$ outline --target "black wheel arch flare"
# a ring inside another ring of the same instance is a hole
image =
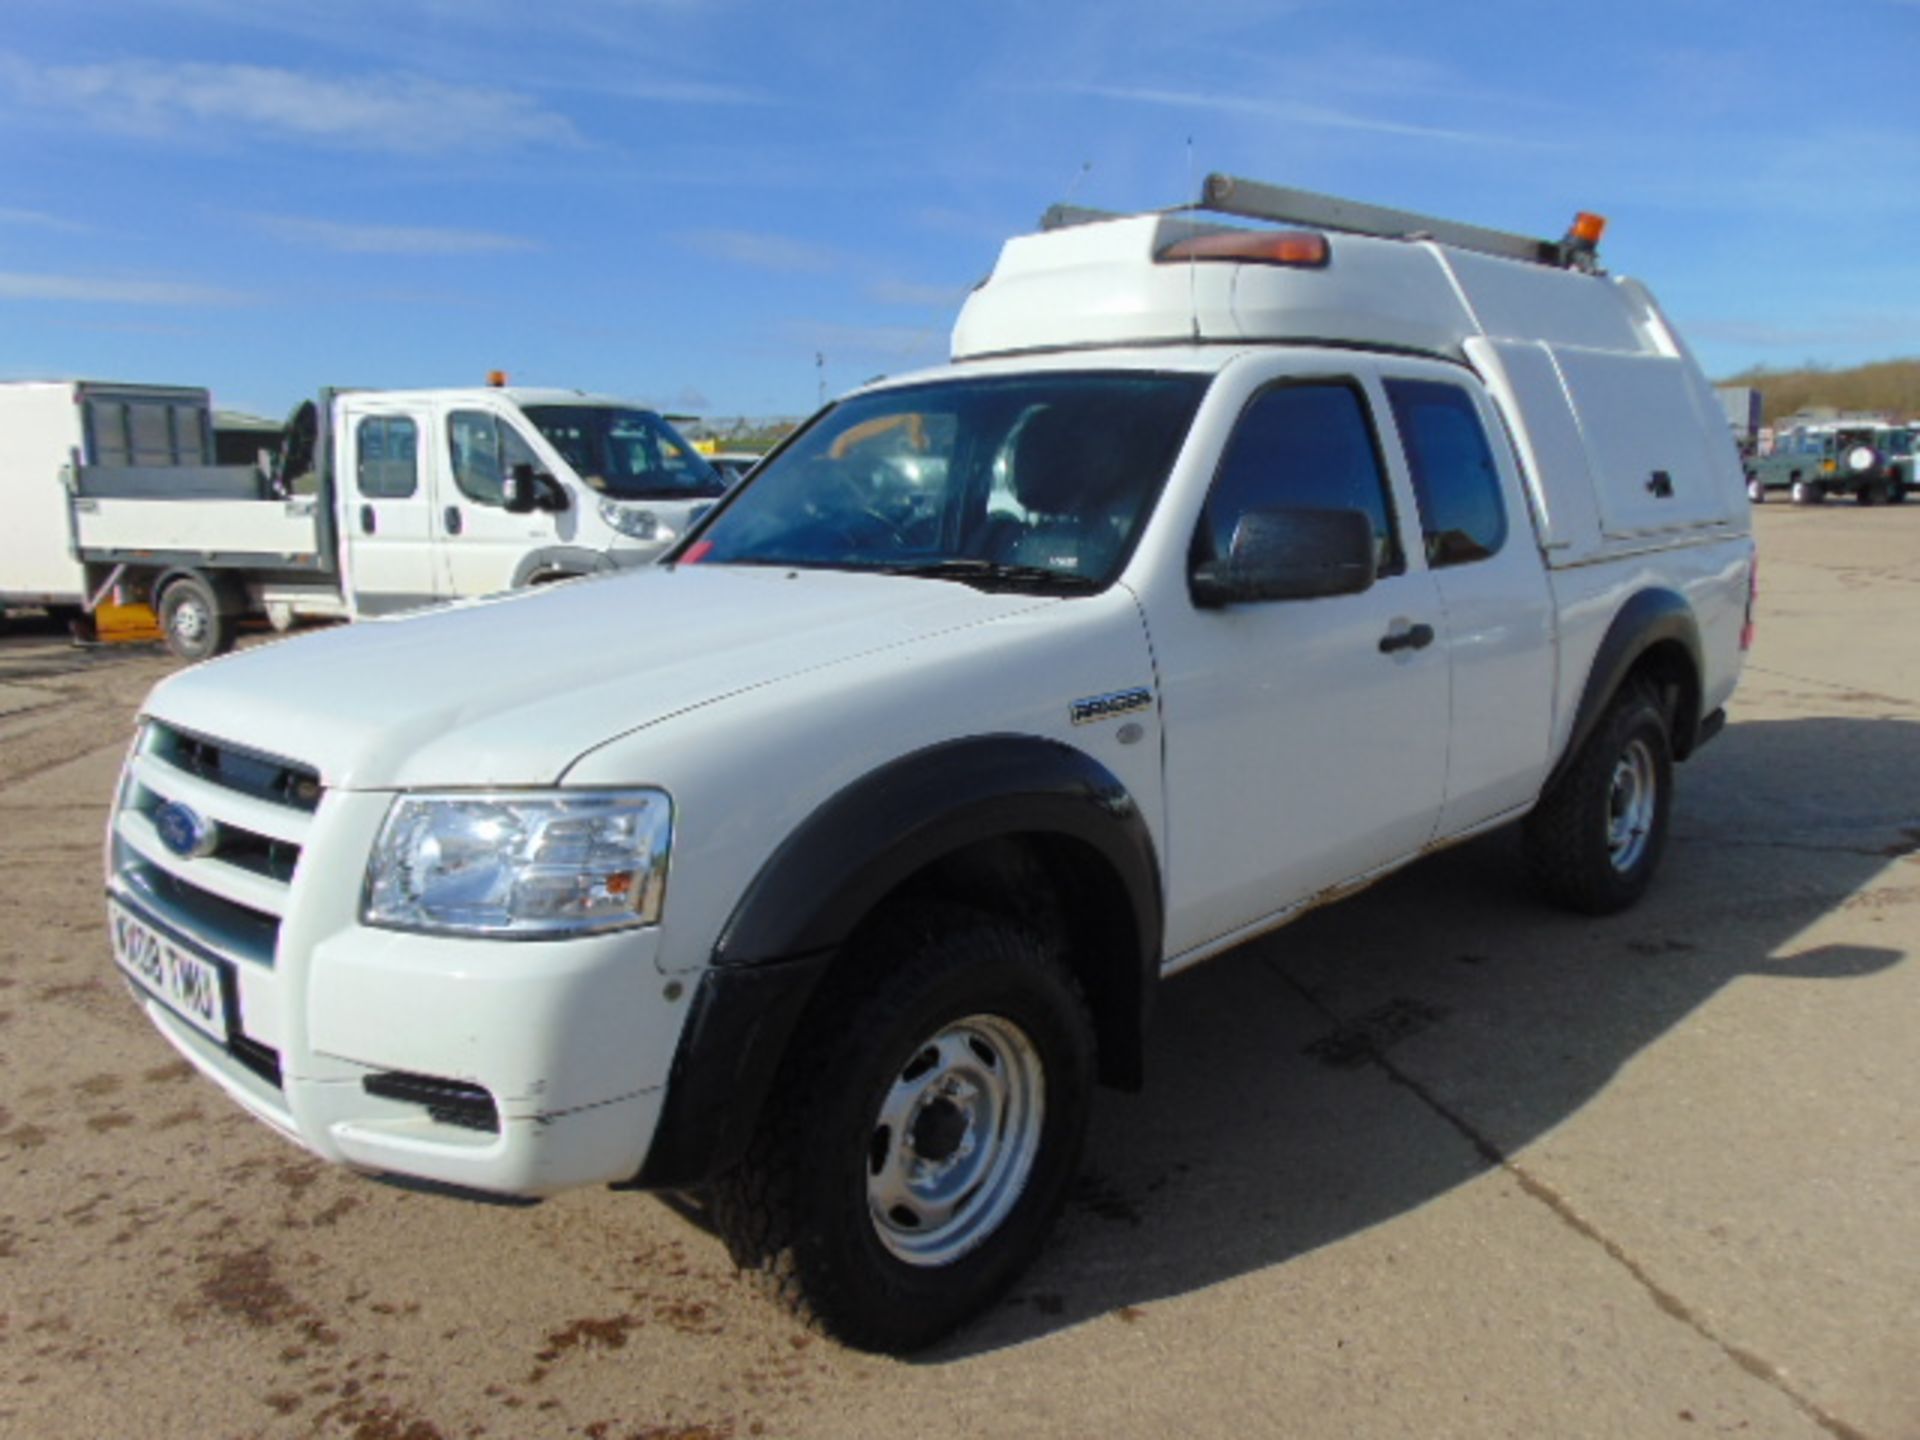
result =
[[[1571,762],[1599,724],[1611,700],[1633,672],[1657,652],[1662,669],[1680,689],[1670,737],[1675,760],[1687,758],[1701,732],[1702,643],[1692,607],[1682,595],[1668,588],[1649,588],[1637,592],[1619,609],[1602,639],[1588,673],[1568,741],[1546,783],[1551,786]]]
[[[1128,952],[1078,957],[1099,1033],[1102,1079],[1131,1089],[1139,1084],[1146,1024],[1159,974],[1164,914],[1157,854],[1145,818],[1122,782],[1092,756],[1061,742],[1026,735],[996,734],[949,741],[895,759],[857,780],[821,805],[780,844],[738,901],[703,972],[674,1060],[660,1118],[643,1167],[631,1183],[644,1189],[694,1186],[725,1168],[742,1155],[795,1028],[840,946],[886,896],[946,857],[1007,837],[1032,836],[1071,844],[1110,875],[1102,893],[1128,911],[1111,933],[1129,936]],[[1090,985],[1086,964],[1100,967]]]

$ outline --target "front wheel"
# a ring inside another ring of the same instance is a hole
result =
[[[818,1000],[781,1073],[746,1159],[714,1185],[713,1220],[737,1263],[790,1308],[851,1346],[897,1353],[918,1349],[947,1334],[1000,1296],[1036,1255],[1064,1200],[1081,1149],[1091,1102],[1094,1045],[1088,1009],[1071,974],[1039,938],[1018,925],[973,910],[934,906],[872,924],[840,963],[847,967]]]
[[[1671,803],[1672,759],[1667,723],[1659,706],[1645,689],[1630,685],[1615,697],[1599,725],[1524,824],[1527,854],[1535,879],[1552,901],[1581,913],[1604,916],[1633,905],[1647,890],[1664,851]]]
[[[1747,492],[1750,502],[1756,504],[1764,503],[1766,499],[1766,487],[1757,477],[1749,476],[1747,480]]]
[[[1791,483],[1790,496],[1794,504],[1803,506],[1817,504],[1824,498],[1823,492],[1815,485],[1807,481],[1796,479]]]

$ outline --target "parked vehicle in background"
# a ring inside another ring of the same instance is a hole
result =
[[[754,452],[730,451],[707,453],[704,457],[729,487],[737,483],[765,457]]]
[[[957,321],[952,365],[871,385],[824,409],[654,565],[615,579],[308,637],[177,674],[149,696],[112,818],[107,900],[114,955],[153,1025],[243,1108],[331,1162],[490,1195],[542,1196],[576,1185],[702,1190],[736,1261],[783,1302],[852,1344],[899,1351],[931,1343],[1005,1292],[1038,1250],[1072,1183],[1097,1083],[1138,1088],[1160,981],[1464,837],[1519,819],[1541,888],[1577,912],[1616,913],[1647,892],[1669,839],[1675,769],[1720,728],[1751,631],[1753,546],[1740,466],[1714,393],[1644,285],[1597,270],[1593,216],[1553,242],[1210,176],[1200,211],[1061,216],[1041,234],[1012,239]]]
[[[151,493],[185,497],[203,494],[213,462],[209,396],[206,389],[79,380],[0,382],[0,508],[0,605],[44,607],[64,619],[81,615],[90,597],[87,572],[72,550],[71,520],[61,472],[75,460],[97,473],[136,474]]]
[[[1797,504],[1817,504],[1834,495],[1851,495],[1859,504],[1904,503],[1914,482],[1914,433],[1909,427],[1881,424],[1836,424],[1796,426],[1777,438],[1771,454],[1748,456],[1744,462],[1748,496],[1755,503],[1763,503],[1771,492],[1784,491]]]
[[[359,618],[647,563],[668,547],[725,488],[715,471],[656,413],[583,392],[493,387],[408,391],[331,389],[297,408],[285,428],[273,475],[246,465],[205,471],[190,496],[139,471],[82,463],[70,476],[73,540],[94,595],[110,588],[155,606],[170,647],[185,659],[202,659],[228,648],[239,620],[260,614],[283,630],[300,617]]]
[[[231,411],[215,410],[212,417],[214,462],[223,466],[260,465],[262,455],[267,457],[265,469],[270,474],[273,457],[278,451],[284,431],[282,423],[261,417]]]

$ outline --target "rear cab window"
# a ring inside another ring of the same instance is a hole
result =
[[[1428,567],[1436,569],[1492,558],[1505,544],[1509,529],[1498,470],[1472,395],[1458,385],[1438,381],[1387,379],[1385,387],[1411,475]]]
[[[417,442],[418,434],[414,420],[400,416],[370,416],[360,420],[355,430],[356,464],[356,488],[361,496],[371,499],[406,499],[414,495],[418,486]]]

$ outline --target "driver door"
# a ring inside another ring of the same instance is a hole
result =
[[[513,514],[503,506],[504,481],[516,465],[529,464],[537,471],[554,472],[554,465],[537,454],[532,443],[510,417],[481,408],[458,408],[445,414],[446,442],[436,464],[437,503],[434,520],[447,592],[458,597],[491,594],[513,588],[525,560],[534,552],[570,539],[578,525],[574,511]]]
[[[1399,519],[1409,508],[1384,463],[1369,390],[1359,374],[1276,376],[1246,400],[1223,454],[1192,540],[1196,559],[1222,555],[1244,513],[1277,508],[1358,509],[1372,517],[1377,545],[1377,580],[1362,593],[1201,608],[1183,579],[1143,597],[1162,677],[1170,898],[1167,951],[1170,957],[1217,942],[1418,850],[1435,833],[1447,770],[1449,678],[1436,586],[1418,550],[1405,545]]]

